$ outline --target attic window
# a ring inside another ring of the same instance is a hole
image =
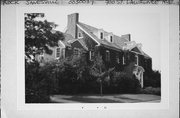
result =
[[[78,38],[82,38],[83,37],[81,32],[78,33]]]
[[[100,39],[101,39],[105,38],[103,36],[103,32],[101,32],[100,35]]]

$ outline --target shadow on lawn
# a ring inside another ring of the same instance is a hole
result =
[[[70,98],[65,98],[63,99],[69,100],[76,101],[84,103],[118,103],[116,102],[121,103],[123,102],[121,102],[112,100],[101,98],[96,99],[98,98],[85,98],[78,96],[74,96]]]

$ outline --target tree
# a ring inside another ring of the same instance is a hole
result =
[[[105,65],[103,61],[102,56],[101,57],[99,53],[98,52],[97,56],[96,56],[93,64],[90,71],[91,71],[91,75],[97,78],[97,80],[100,84],[100,94],[102,95],[103,92],[102,83],[105,79],[107,76],[109,79],[109,73],[113,71],[115,68],[111,68],[107,70],[105,67]]]
[[[25,55],[26,59],[30,59],[30,60],[34,59],[34,58],[36,54],[40,54],[44,52],[48,54],[52,54],[52,50],[48,47],[51,47],[58,46],[58,40],[63,40],[64,38],[63,33],[54,30],[57,26],[58,25],[52,22],[48,22],[47,20],[43,20],[44,16],[44,14],[42,13],[26,13],[25,16]]]

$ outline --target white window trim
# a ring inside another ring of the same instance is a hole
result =
[[[93,61],[94,55],[94,51],[89,51],[89,60],[92,61]]]

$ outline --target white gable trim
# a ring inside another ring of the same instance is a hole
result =
[[[73,43],[77,41],[81,44],[79,45],[83,45],[81,46],[86,50],[88,50],[88,48],[84,45],[81,43],[82,42],[78,40],[80,39],[75,39],[77,40],[73,40],[74,41],[70,42],[71,40],[67,41],[72,44]]]
[[[134,53],[137,54],[145,56],[143,54],[133,51],[129,51]]]
[[[141,48],[140,48],[136,45],[134,48],[136,47],[138,48],[142,55],[143,54],[144,54]],[[132,49],[133,49],[133,48],[132,48]]]
[[[95,39],[87,32],[79,25],[77,23],[77,26],[89,36],[98,44],[99,47],[100,43]]]
[[[63,47],[61,48],[65,48],[66,47],[64,43],[63,43],[60,39],[58,43],[62,44]],[[62,47],[60,46],[58,45],[58,47]]]
[[[144,56],[144,54],[142,50],[137,46],[137,44],[130,49],[129,50],[134,53],[139,54]],[[131,50],[135,48],[136,46],[141,53],[133,51]]]
[[[88,48],[81,43],[82,42],[78,40],[79,43],[83,46],[85,50],[88,50]]]

